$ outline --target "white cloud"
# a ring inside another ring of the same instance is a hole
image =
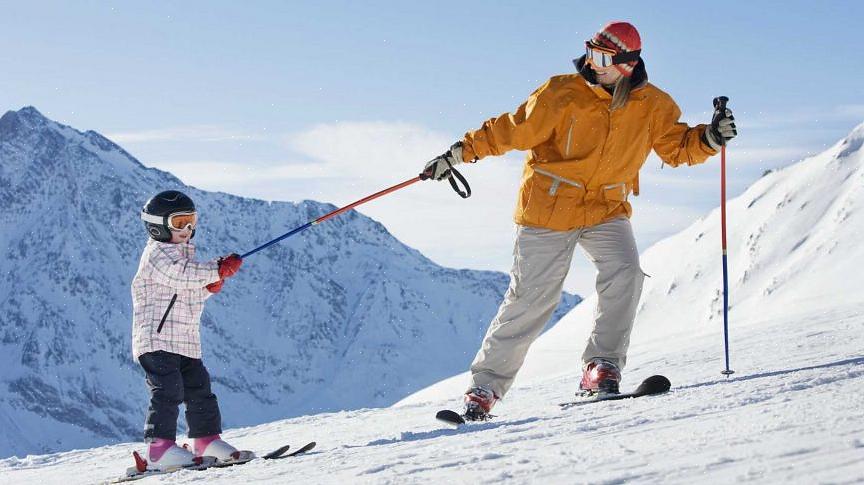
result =
[[[851,105],[841,106],[834,109],[837,115],[842,117],[845,119],[849,119],[859,121],[864,121],[864,104],[855,104]]]
[[[741,112],[741,116],[736,115],[736,125],[744,129],[787,129],[794,127],[812,129],[814,123],[825,122],[851,122],[859,123],[864,120],[864,104],[852,104],[839,106],[820,108],[796,108],[787,111],[766,113],[762,112]]]
[[[436,132],[415,124],[399,122],[340,122],[329,124],[320,124],[302,132],[288,135],[282,138],[288,147],[315,160],[322,162],[323,166],[343,176],[353,176],[374,180],[392,180],[394,174],[416,174],[420,172],[424,163],[447,148],[456,137]]]

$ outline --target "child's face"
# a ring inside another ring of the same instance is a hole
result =
[[[188,243],[192,237],[195,225],[197,224],[197,214],[194,212],[178,212],[169,216],[168,226],[171,232],[171,238],[170,242],[175,244]],[[174,229],[181,226],[184,229]]]
[[[188,243],[191,238],[193,230],[188,228],[178,231],[172,229],[171,232],[172,237],[170,242],[176,244],[184,243]]]

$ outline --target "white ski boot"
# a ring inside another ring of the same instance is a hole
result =
[[[178,446],[172,442],[164,451],[160,450],[160,446],[152,444],[148,447],[147,460],[146,469],[156,471],[170,471],[200,465],[201,461],[196,459],[195,455],[186,449]]]
[[[202,457],[212,457],[216,459],[217,466],[221,465],[225,466],[248,462],[256,457],[253,451],[239,450],[220,438],[219,435],[202,438],[196,438],[194,443],[195,455]]]

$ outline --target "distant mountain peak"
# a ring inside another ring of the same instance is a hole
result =
[[[843,157],[848,156],[860,150],[864,144],[864,122],[855,128],[841,143],[841,146],[839,156]]]
[[[54,122],[47,118],[33,106],[26,106],[17,111],[7,111],[0,120],[0,131],[5,126],[23,125],[25,127],[30,129],[43,127]]]
[[[25,116],[29,118],[35,119],[39,119],[49,121],[38,109],[31,105],[27,105],[16,112],[21,116]]]

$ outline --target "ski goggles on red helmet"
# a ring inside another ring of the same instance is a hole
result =
[[[181,231],[186,229],[190,229],[194,230],[197,222],[197,214],[193,211],[189,211],[185,212],[179,212],[173,213],[166,217],[152,215],[142,212],[141,217],[144,221],[155,224],[161,225],[165,225],[170,229],[176,231]]]
[[[615,64],[621,64],[638,60],[641,50],[636,50],[617,54],[616,50],[596,45],[590,41],[586,41],[586,62],[592,66],[604,68],[609,67]]]

